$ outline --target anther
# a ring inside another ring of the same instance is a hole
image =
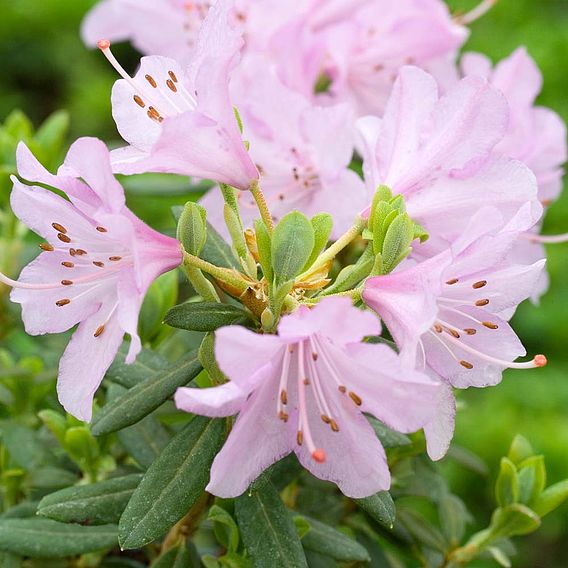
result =
[[[470,362],[463,360],[461,360],[460,363],[460,365],[469,370],[473,369],[473,364],[470,363]]]
[[[65,261],[61,263],[62,266],[68,268],[73,268],[75,266],[74,263],[66,261]]]
[[[111,256],[110,258],[109,256],[109,261],[113,262],[117,262],[123,259],[119,256]]]
[[[97,226],[96,229],[99,232],[104,233],[108,232],[107,229],[101,226]]]
[[[442,333],[443,331],[443,330],[442,326],[438,324],[434,324],[434,330],[438,333]]]
[[[291,345],[289,345],[288,348],[289,353],[292,354],[294,353],[294,347]]]
[[[298,431],[297,434],[297,444],[301,446],[303,442],[303,433],[302,431]]]
[[[326,454],[324,450],[322,449],[316,449],[312,454],[312,458],[318,463],[324,463],[326,460]]]
[[[446,284],[451,285],[457,284],[459,281],[459,279],[455,278],[454,278],[447,281]]]
[[[57,231],[60,233],[66,234],[67,233],[67,229],[65,227],[58,223],[52,223],[52,227]]]
[[[355,393],[351,391],[349,392],[349,396],[351,399],[357,406],[361,406],[362,404],[362,399]]]
[[[97,261],[93,261],[93,265],[98,266],[96,267],[103,268],[105,266],[103,262]]]
[[[94,337],[99,338],[97,337],[101,336],[105,329],[105,325],[104,324],[100,326],[99,326],[95,332],[94,335]]]
[[[481,307],[488,305],[490,303],[489,299],[482,299],[475,302],[475,304],[476,306]]]
[[[475,335],[477,333],[476,329],[471,328],[467,328],[463,330],[467,335]]]
[[[313,351],[312,356],[313,361],[317,361],[318,359],[318,353],[314,352]]]
[[[166,82],[167,87],[173,92],[177,92],[177,88],[174,83],[171,79],[168,79]]]
[[[303,383],[305,386],[309,386],[310,384],[310,382],[308,378],[305,378],[303,382]]]
[[[59,240],[65,243],[70,243],[71,241],[71,239],[66,235],[62,233],[58,233],[57,237],[58,237]]]
[[[338,389],[342,394],[345,394],[347,390],[345,386],[339,386]]]
[[[282,403],[282,404],[286,405],[288,401],[287,396],[287,392],[286,390],[282,390],[280,394],[280,399]]]
[[[487,285],[487,281],[485,280],[481,280],[483,281],[479,281],[473,284],[472,287],[475,289],[479,289],[484,287]]]
[[[336,421],[332,419],[330,423],[331,430],[336,433],[340,431],[339,426],[338,426]]]
[[[178,81],[177,77],[173,71],[171,70],[167,72],[169,73],[168,74],[171,79],[174,83],[177,83]]]
[[[146,105],[145,104],[141,97],[138,95],[134,95],[133,98],[137,105],[141,107],[141,108],[145,108]]]
[[[76,249],[72,248],[69,249],[69,254],[73,257],[77,255]]]
[[[497,330],[499,326],[498,325],[491,322],[482,322],[482,325],[489,329],[493,330]]]
[[[460,337],[460,335],[456,330],[452,329],[448,329],[449,332],[454,338],[459,339]]]
[[[64,286],[69,286],[73,285],[73,281],[69,280],[62,280],[61,283]]]
[[[82,249],[75,249],[75,255],[80,256],[86,255],[88,254],[87,251],[86,251]]]
[[[289,417],[289,416],[286,412],[280,411],[278,414],[279,419],[286,423],[288,421]]]
[[[331,422],[331,420],[327,415],[323,414],[321,416],[322,421],[326,424],[330,424]]]
[[[42,250],[48,252],[52,252],[54,251],[54,247],[51,245],[47,243],[41,243],[39,246]]]
[[[56,302],[56,306],[61,307],[65,306],[71,303],[71,300],[69,299],[63,299]]]
[[[157,84],[155,80],[151,75],[147,74],[146,73],[145,78],[148,82],[153,88],[157,88]]]

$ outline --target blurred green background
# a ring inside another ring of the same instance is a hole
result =
[[[549,247],[550,291],[538,308],[529,304],[522,306],[514,322],[530,353],[545,353],[551,362],[547,368],[533,371],[508,372],[502,384],[492,389],[465,392],[460,398],[462,406],[457,425],[456,443],[482,456],[495,476],[500,457],[505,454],[515,433],[523,433],[546,458],[551,483],[568,477],[568,244]],[[79,136],[98,136],[111,143],[118,143],[118,136],[111,117],[109,93],[116,76],[102,56],[85,48],[79,39],[79,23],[93,0],[18,0],[3,3],[0,20],[0,123],[16,108],[21,108],[37,125],[55,110],[68,109],[71,116],[71,140]],[[501,0],[491,13],[472,26],[472,37],[465,49],[481,51],[498,60],[507,56],[519,45],[525,45],[542,70],[546,84],[539,102],[556,110],[568,121],[568,0]],[[565,568],[568,564],[568,508],[566,504],[559,512],[547,518],[539,533],[519,541],[521,552],[514,562],[517,567]],[[492,480],[457,468],[449,462],[445,465],[455,491],[473,511],[480,526],[486,524],[495,501],[491,493]],[[150,194],[143,196],[130,196],[129,201],[138,214],[164,229],[169,223],[169,206],[177,200]],[[568,192],[550,210],[546,218],[545,233],[561,233],[568,231],[568,196]],[[138,56],[128,45],[120,45],[114,50],[127,69],[135,69]],[[476,1],[451,0],[453,10],[468,10]]]

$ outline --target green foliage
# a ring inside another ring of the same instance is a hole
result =
[[[250,313],[238,306],[227,304],[222,304],[211,302],[188,302],[171,309],[164,318],[164,323],[176,328],[194,331],[207,332],[211,332],[223,326],[238,325],[252,322],[250,321]]]

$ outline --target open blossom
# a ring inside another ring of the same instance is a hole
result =
[[[117,81],[112,92],[113,114],[120,134],[131,145],[112,152],[113,170],[117,173],[169,172],[211,179],[245,190],[258,178],[258,173],[245,148],[229,95],[229,76],[238,59],[242,41],[241,33],[231,24],[232,1],[220,0],[210,11],[202,27],[197,47],[189,65],[185,69],[174,60],[159,56],[142,57],[139,71],[131,78],[112,55],[109,41],[99,41],[99,47],[123,78]]]
[[[227,384],[207,389],[181,388],[176,395],[176,405],[185,411],[216,417],[240,413],[225,445],[213,463],[208,491],[222,497],[234,497],[243,493],[257,476],[273,463],[294,451],[301,463],[317,477],[335,482],[346,496],[365,497],[390,486],[390,476],[383,448],[362,412],[372,414],[392,428],[404,432],[416,431],[431,419],[440,385],[423,374],[402,368],[398,356],[386,346],[361,343],[363,337],[380,334],[380,323],[373,314],[355,309],[347,298],[324,299],[312,311],[305,306],[281,320],[277,335],[259,335],[240,327],[227,327],[216,331],[216,357],[220,367],[230,380]]]
[[[454,241],[463,231],[463,222],[488,203],[498,208],[507,221],[512,219],[524,204],[531,203],[532,226],[542,215],[542,207],[538,201],[535,176],[525,164],[496,152],[495,148],[503,139],[507,131],[508,121],[507,101],[503,95],[483,78],[475,76],[466,77],[440,98],[435,80],[430,75],[415,67],[404,67],[396,81],[383,121],[369,116],[359,120],[365,177],[369,189],[374,191],[381,184],[388,186],[393,192],[404,196],[409,215],[429,232],[431,239],[422,249],[437,248],[446,243]]]
[[[526,355],[525,349],[507,321],[520,303],[531,295],[546,262],[542,260],[530,266],[510,264],[506,256],[530,218],[528,203],[526,209],[507,224],[496,208],[484,208],[478,212],[452,247],[427,260],[387,275],[371,278],[366,282],[363,297],[365,302],[380,314],[401,350],[402,357],[415,362],[418,368],[443,379],[447,384],[457,388],[484,387],[498,384],[505,368],[528,368],[542,366],[547,362],[542,355],[527,363],[515,363],[516,358]],[[436,459],[444,456],[453,434],[455,404],[449,385],[439,402],[440,406],[434,418],[425,428],[429,454]]]
[[[261,175],[260,182],[275,221],[295,209],[309,216],[326,211],[334,218],[334,238],[346,231],[368,200],[365,185],[359,176],[349,168],[353,156],[355,137],[353,113],[347,105],[323,107],[316,106],[303,96],[285,87],[274,74],[261,67],[261,63],[253,66],[246,81],[240,76],[240,85],[233,88],[244,127],[244,136],[250,143],[250,153]],[[209,220],[223,232],[223,204],[220,192],[214,188],[202,201],[209,214]],[[240,195],[241,213],[245,226],[252,226],[252,222],[258,214],[254,200],[246,192]]]
[[[22,305],[22,316],[26,331],[32,335],[64,332],[79,324],[61,359],[57,386],[59,399],[66,410],[81,420],[89,421],[91,417],[93,396],[122,343],[125,332],[131,339],[127,362],[133,362],[141,347],[137,329],[138,315],[146,290],[157,277],[179,265],[182,259],[179,243],[151,229],[126,208],[123,189],[112,175],[108,149],[101,141],[84,137],[73,144],[58,175],[53,175],[43,168],[23,143],[17,149],[18,174],[24,179],[51,186],[64,192],[69,200],[39,186],[27,186],[13,176],[12,209],[21,221],[46,240],[41,246],[43,252],[22,271],[18,280],[14,281],[0,274],[0,281],[14,288],[11,294],[12,301]]]

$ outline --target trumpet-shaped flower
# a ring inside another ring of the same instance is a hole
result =
[[[227,384],[207,389],[181,388],[176,395],[176,405],[186,411],[216,417],[240,413],[229,438],[213,463],[208,491],[225,498],[241,495],[262,471],[281,458],[294,451],[303,465],[317,477],[334,482],[349,497],[364,497],[389,487],[390,477],[384,451],[363,413],[372,414],[394,429],[404,432],[415,431],[431,419],[441,385],[422,374],[402,367],[398,356],[387,346],[362,343],[364,337],[380,333],[380,323],[373,314],[355,309],[348,298],[323,299],[313,310],[304,307],[282,319],[276,335],[259,335],[240,327],[221,328],[216,335],[216,357],[220,367],[230,380]]]
[[[0,274],[0,281],[12,287],[11,300],[22,305],[22,316],[26,331],[32,335],[64,332],[79,324],[60,362],[58,381],[58,396],[65,409],[81,420],[89,421],[91,417],[93,396],[127,333],[131,339],[127,362],[133,362],[141,347],[137,331],[138,314],[147,289],[157,277],[179,265],[182,259],[179,243],[151,229],[126,208],[123,189],[112,175],[108,149],[97,139],[82,138],[73,144],[58,175],[53,175],[43,168],[23,143],[17,149],[18,172],[22,178],[56,188],[67,194],[69,200],[37,185],[27,186],[13,176],[12,209],[21,221],[46,240],[41,246],[43,252],[23,270],[17,282]]]
[[[383,184],[391,188],[395,194],[404,195],[409,214],[430,232],[430,246],[437,248],[456,239],[463,232],[463,220],[469,218],[488,203],[496,205],[507,221],[512,219],[525,203],[531,203],[532,226],[541,217],[542,209],[537,197],[537,187],[534,175],[525,164],[497,153],[494,149],[503,139],[507,131],[508,121],[507,101],[503,95],[483,78],[474,76],[465,78],[440,98],[435,79],[417,67],[404,67],[400,73],[382,121],[370,116],[359,120],[365,177],[370,191]]]
[[[133,78],[128,75],[112,54],[109,40],[100,40],[99,47],[123,78],[117,81],[112,92],[113,114],[120,134],[131,145],[112,152],[113,170],[117,173],[167,172],[212,179],[242,189],[247,189],[258,177],[258,173],[245,148],[229,95],[229,76],[239,57],[242,41],[241,32],[233,25],[231,16],[232,4],[231,0],[221,0],[210,10],[201,30],[197,46],[189,65],[185,68],[172,59],[156,56],[142,58],[140,68]]]
[[[515,363],[516,359],[527,353],[507,321],[519,303],[531,295],[545,264],[542,260],[530,266],[509,264],[505,259],[529,216],[521,214],[506,225],[498,209],[488,208],[479,211],[461,237],[451,248],[425,261],[388,275],[371,278],[366,282],[363,295],[364,301],[382,317],[400,348],[402,356],[429,373],[442,378],[449,385],[459,388],[492,386],[498,384],[505,368],[530,368],[543,366],[547,361],[541,354],[528,363]],[[453,433],[454,400],[449,387],[440,399],[440,410],[425,429],[430,456],[437,459],[445,454]]]

